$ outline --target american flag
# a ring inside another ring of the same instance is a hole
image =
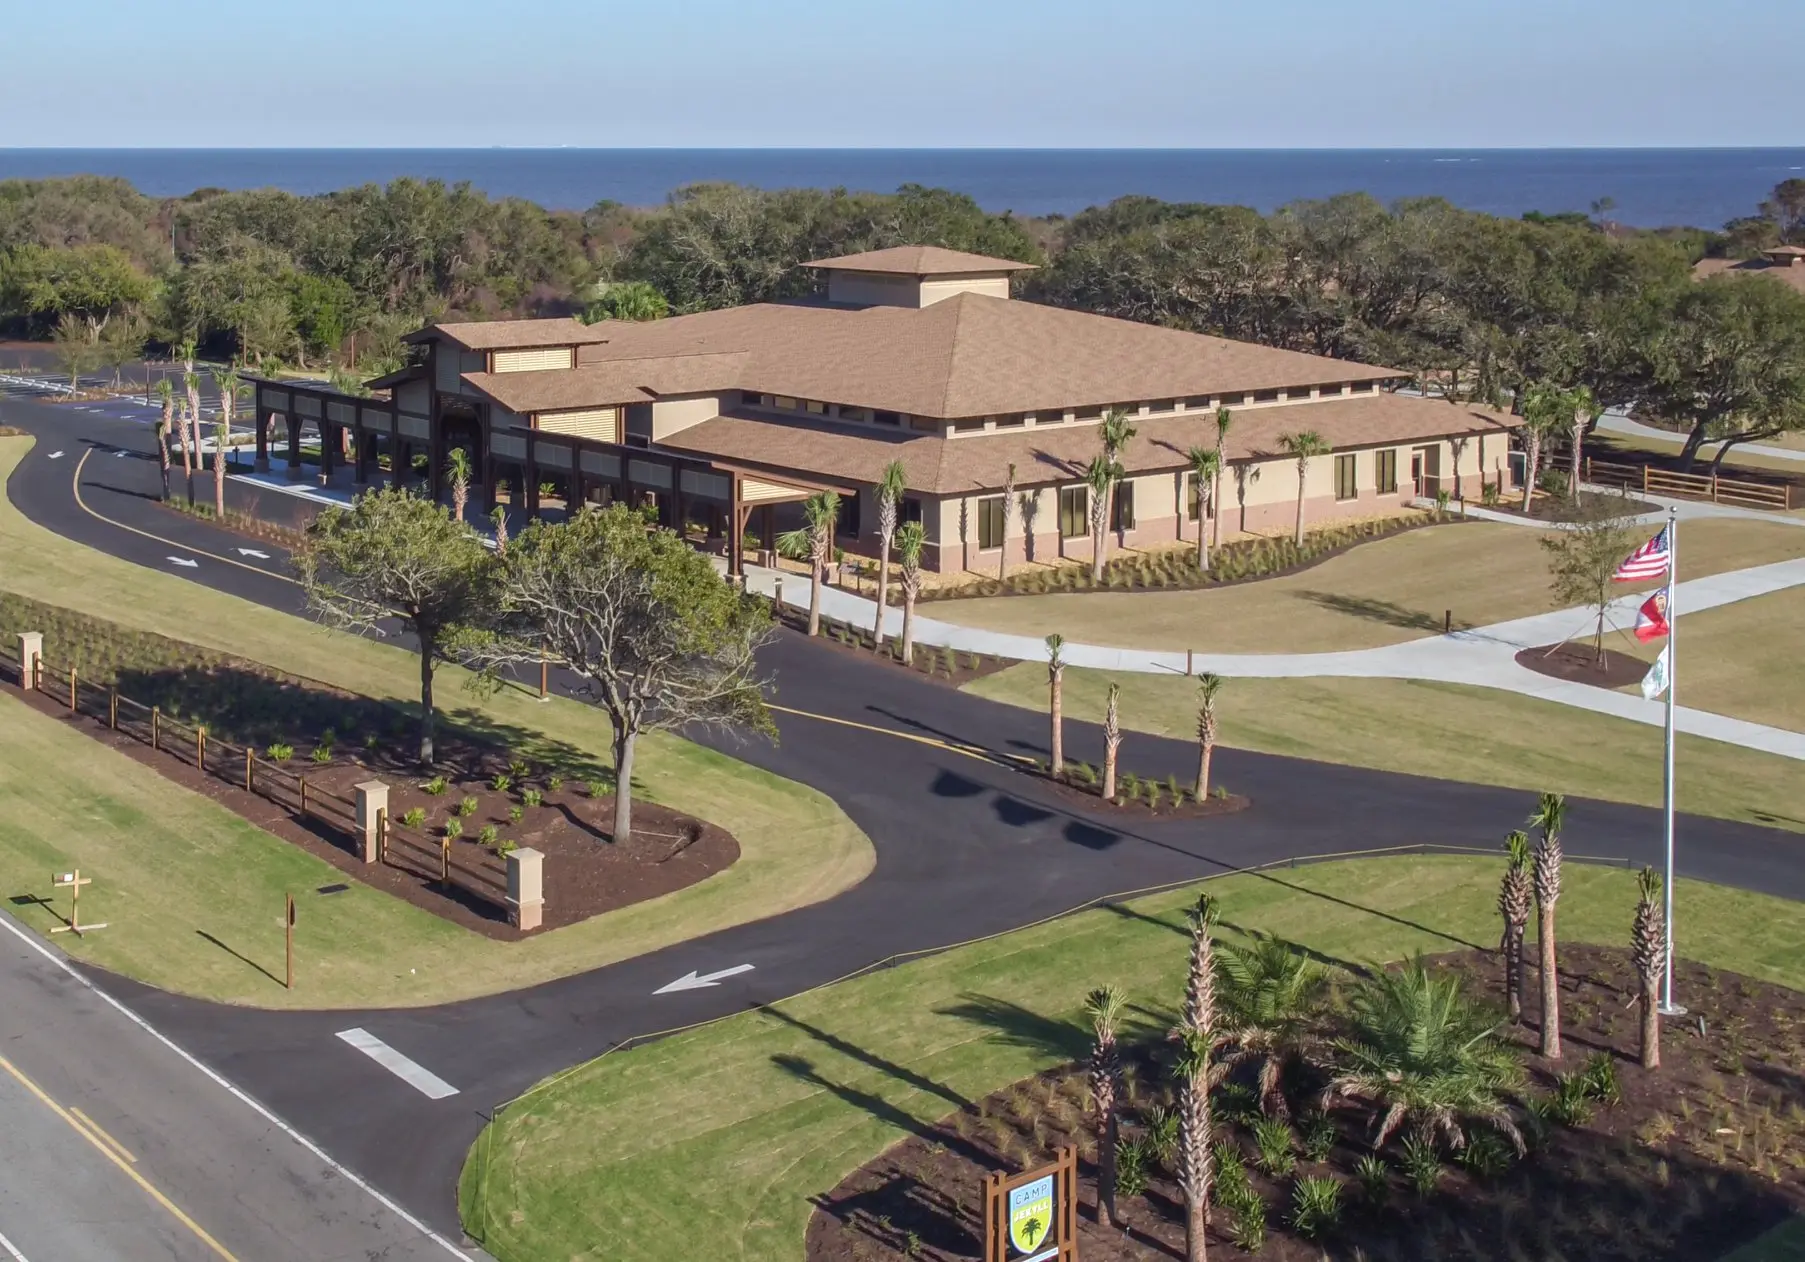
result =
[[[1670,527],[1664,527],[1661,531],[1622,562],[1613,574],[1613,582],[1639,582],[1666,576],[1671,558]]]

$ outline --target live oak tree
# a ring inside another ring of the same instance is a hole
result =
[[[442,662],[460,660],[479,636],[478,628],[491,606],[494,574],[492,556],[466,524],[454,521],[444,507],[395,488],[367,491],[347,507],[330,507],[318,516],[292,557],[311,613],[325,623],[360,634],[387,636],[396,624],[415,639],[420,661],[420,704],[419,760],[424,767],[434,763],[436,714],[433,693],[435,667]]]
[[[1539,541],[1549,565],[1552,593],[1563,605],[1586,605],[1594,614],[1593,652],[1601,670],[1604,664],[1604,621],[1612,596],[1613,577],[1619,565],[1640,542],[1639,530],[1620,499],[1601,497],[1583,501],[1576,519],[1544,532]]]
[[[535,522],[514,538],[499,565],[495,638],[476,650],[486,668],[537,661],[543,651],[586,682],[581,696],[604,711],[611,722],[615,774],[613,841],[627,842],[632,830],[632,779],[638,738],[648,731],[701,727],[774,736],[755,653],[769,637],[773,623],[763,601],[737,590],[674,531],[648,526],[642,514],[619,503],[557,523]]]

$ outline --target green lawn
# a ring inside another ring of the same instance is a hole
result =
[[[1805,1218],[1794,1218],[1726,1256],[1721,1262],[1805,1262]]]
[[[1360,545],[1317,566],[1285,576],[1196,591],[1095,592],[950,600],[931,605],[933,617],[973,627],[1039,637],[1056,631],[1072,641],[1135,648],[1221,652],[1313,652],[1378,647],[1441,632],[1447,612],[1459,627],[1474,627],[1554,610],[1540,531],[1494,523],[1467,523],[1416,530]],[[1681,554],[1683,580],[1805,555],[1805,531],[1787,525],[1740,519],[1707,519],[1688,524]]]
[[[1314,677],[1299,679],[1231,679],[1224,684],[1218,700],[1223,744],[1267,752],[1472,782],[1654,805],[1662,799],[1661,729],[1493,689],[1420,681]],[[1805,763],[1681,734],[1676,757],[1678,804],[1683,811],[1805,831]],[[1125,728],[1184,739],[1194,736],[1195,690],[1167,676],[1067,669],[1064,708],[1068,715],[1100,721],[1109,682],[1121,684],[1120,716]],[[1026,662],[966,685],[975,694],[1039,710],[1046,705],[1045,667]],[[1132,735],[1123,745],[1124,765],[1134,766]]]
[[[1805,588],[1800,586],[1680,617],[1680,705],[1797,731],[1805,731],[1805,671],[1796,666],[1805,655]],[[1665,644],[1664,639],[1643,645],[1628,634],[1609,636],[1608,646],[1652,662]]]
[[[1177,931],[1188,890],[1063,919],[824,989],[639,1049],[595,1060],[508,1107],[471,1150],[459,1193],[465,1227],[501,1262],[548,1258],[587,1262],[688,1257],[706,1240],[708,1255],[761,1262],[797,1262],[811,1201],[899,1138],[973,1100],[1047,1066],[1071,1059],[1083,1044],[1076,1018],[1085,990],[1108,981],[1126,989],[1142,1029],[1166,1026],[1181,987],[1186,941]],[[1214,881],[1227,927],[1278,933],[1337,960],[1363,961],[1496,941],[1494,860],[1398,858],[1345,862]],[[1676,920],[1686,956],[1792,986],[1805,987],[1805,909],[1791,902],[1684,882],[1676,891]],[[1635,900],[1633,877],[1623,870],[1568,865],[1560,908],[1565,941],[1621,941]]]
[[[324,1006],[429,1003],[516,987],[596,966],[831,897],[864,879],[874,860],[870,842],[826,796],[675,737],[656,735],[642,741],[635,777],[646,797],[724,826],[740,841],[741,857],[730,869],[686,890],[504,947],[433,921],[403,936],[426,947],[413,975],[400,968],[389,938],[368,953],[354,940],[323,939],[309,986],[290,996],[250,963],[233,975],[216,969],[221,949],[203,940],[195,911],[162,940],[110,930],[69,946],[72,953],[176,990],[251,1004]],[[35,526],[0,496],[0,589],[245,658],[366,695],[405,703],[417,698],[417,659],[400,649],[331,631],[260,606],[84,548]],[[485,698],[459,689],[460,671],[440,671],[440,702],[530,742],[553,742],[607,759],[608,727],[599,711],[564,699],[543,703],[513,688]],[[39,792],[36,777],[12,774],[1,814],[29,818],[40,845],[62,846],[105,887],[146,907],[188,906],[148,883],[126,888],[119,869],[96,861],[100,848],[84,836],[83,794]],[[234,836],[234,819],[155,776],[133,780],[128,761],[70,733],[68,764],[115,786],[145,819],[186,818],[188,808],[212,812],[211,846]],[[279,888],[291,848],[259,833],[269,845],[242,854],[275,865],[228,886],[209,913],[230,917],[254,941],[271,910],[267,890]],[[46,894],[49,869],[38,861],[1,856],[11,895]],[[177,828],[151,864],[130,864],[134,883],[167,875],[177,884],[183,831]],[[0,438],[0,481],[10,474],[30,440]],[[113,838],[121,847],[152,826],[136,824]],[[394,916],[426,915],[395,905]],[[54,723],[7,724],[11,731]]]

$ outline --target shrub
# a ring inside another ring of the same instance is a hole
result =
[[[546,784],[547,790],[554,793],[558,792],[562,789],[565,782],[562,775],[554,773],[548,777]]]
[[[1403,1141],[1401,1167],[1406,1177],[1419,1196],[1426,1196],[1435,1189],[1442,1175],[1442,1163],[1440,1155],[1432,1142],[1412,1136]]]
[[[1482,506],[1489,508],[1496,508],[1500,505],[1502,498],[1502,493],[1499,483],[1492,481],[1486,481],[1484,485],[1481,496]]]
[[[478,834],[478,842],[485,846],[493,846],[499,838],[499,827],[494,824],[487,824],[481,828]]]
[[[1157,810],[1160,804],[1161,796],[1161,787],[1156,781],[1149,779],[1143,783],[1143,798],[1150,809]]]
[[[1263,1248],[1266,1232],[1266,1205],[1263,1197],[1251,1190],[1246,1199],[1232,1206],[1225,1206],[1229,1213],[1228,1236],[1237,1247],[1250,1254],[1256,1254]]]
[[[461,798],[456,808],[457,815],[462,818],[466,818],[474,814],[479,809],[480,803],[476,796],[466,795]]]
[[[1133,801],[1139,797],[1141,781],[1137,775],[1131,772],[1124,772],[1119,775],[1117,787],[1118,798],[1125,801]]]
[[[1342,1185],[1337,1179],[1312,1175],[1300,1179],[1294,1184],[1290,1219],[1297,1233],[1306,1239],[1315,1240],[1332,1233],[1340,1220],[1342,1208]]]
[[[509,821],[516,824],[520,823],[524,814],[523,808],[518,805],[513,805],[509,807],[508,815]]]
[[[606,796],[610,789],[609,783],[601,779],[589,779],[585,785],[586,791],[591,798],[600,798]]]
[[[1145,1191],[1148,1183],[1149,1169],[1154,1156],[1152,1145],[1144,1135],[1118,1140],[1116,1148],[1117,1169],[1116,1173],[1118,1193],[1124,1196],[1136,1196]]]
[[[495,846],[495,851],[500,857],[505,857],[519,849],[518,843],[512,840],[503,839]]]
[[[1585,1071],[1581,1069],[1559,1075],[1552,1091],[1542,1098],[1546,1119],[1570,1127],[1583,1126],[1592,1116],[1594,1100],[1590,1093]]]
[[[527,807],[537,807],[541,805],[543,798],[542,792],[534,788],[529,788],[522,791],[521,796],[522,803]]]
[[[1514,1156],[1514,1149],[1495,1132],[1488,1130],[1476,1130],[1459,1154],[1459,1160],[1474,1176],[1487,1179],[1495,1177],[1507,1170]]]
[[[461,837],[463,833],[463,819],[457,815],[447,819],[443,826],[444,836],[449,839],[455,839]]]
[[[1230,1082],[1221,1084],[1211,1093],[1210,1106],[1213,1116],[1225,1123],[1244,1122],[1251,1123],[1260,1117],[1259,1096],[1254,1089],[1244,1083]]]
[[[498,792],[505,792],[513,785],[513,777],[505,773],[498,773],[490,780],[491,788]]]
[[[1390,1171],[1382,1159],[1372,1154],[1364,1154],[1355,1162],[1353,1170],[1355,1178],[1360,1186],[1364,1199],[1374,1205],[1381,1205],[1389,1199],[1390,1187]]]
[[[1538,488],[1551,496],[1564,497],[1569,493],[1569,477],[1565,471],[1557,469],[1546,469],[1538,475]]]
[[[530,769],[529,765],[524,759],[511,759],[508,765],[509,771],[516,780],[524,778],[528,775]]]
[[[1292,1129],[1283,1119],[1263,1117],[1254,1122],[1252,1129],[1256,1152],[1256,1164],[1267,1174],[1278,1176],[1289,1174],[1295,1165]]]
[[[1327,1159],[1334,1146],[1338,1136],[1332,1119],[1324,1113],[1316,1112],[1305,1117],[1301,1130],[1301,1147],[1306,1158],[1313,1162],[1321,1162]]]
[[[422,787],[423,791],[432,796],[441,796],[448,790],[448,783],[445,777],[441,775],[436,775],[427,781]]]
[[[401,817],[401,822],[406,826],[412,828],[420,828],[425,822],[426,814],[425,809],[417,806],[407,810]]]
[[[1216,1203],[1226,1206],[1244,1201],[1253,1192],[1243,1156],[1238,1146],[1230,1140],[1221,1140],[1213,1144],[1211,1149],[1215,1174],[1213,1193]]]
[[[1087,787],[1095,787],[1097,783],[1097,775],[1095,770],[1087,763],[1081,761],[1068,765],[1068,774],[1076,781]]]
[[[332,761],[333,751],[330,746],[321,744],[315,747],[311,752],[310,758],[315,765],[323,765]]]
[[[269,761],[280,764],[289,761],[293,756],[293,746],[285,743],[272,743],[265,749],[265,758]]]
[[[1225,785],[1218,783],[1211,789],[1211,795],[1217,799],[1225,801],[1230,797],[1229,791]]]
[[[1621,1103],[1622,1095],[1616,1061],[1608,1051],[1598,1051],[1589,1056],[1580,1073],[1588,1096],[1602,1104],[1609,1106]]]
[[[1165,783],[1165,790],[1170,800],[1175,807],[1183,804],[1185,797],[1185,790],[1178,782],[1174,775],[1169,775]]]
[[[1155,1156],[1162,1165],[1170,1167],[1176,1154],[1180,1131],[1181,1119],[1176,1109],[1164,1106],[1156,1106],[1148,1111],[1145,1127],[1145,1134]]]

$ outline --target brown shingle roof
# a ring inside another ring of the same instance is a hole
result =
[[[1743,261],[1707,258],[1699,261],[1693,268],[1694,278],[1703,279],[1719,275],[1742,276],[1768,276],[1805,293],[1805,266],[1795,265],[1787,266],[1771,264],[1763,260],[1753,260]]]
[[[507,409],[519,413],[615,405],[647,401],[660,395],[698,393],[735,387],[748,356],[738,352],[607,360],[574,368],[500,373],[466,373],[462,379]]]
[[[1051,408],[1080,407],[1397,377],[1398,371],[992,296],[964,292],[923,309],[888,307],[857,309],[763,304],[702,313],[646,323],[607,322],[590,328],[609,340],[578,349],[579,363],[714,351],[746,351],[748,359],[739,384],[748,390],[939,418],[999,415]]]
[[[801,266],[829,270],[853,271],[924,276],[981,272],[1034,270],[1035,265],[932,246],[900,246],[879,250],[811,261]]]
[[[441,323],[428,326],[404,337],[403,342],[417,343],[441,336],[470,351],[502,350],[589,344],[605,340],[605,335],[575,319],[562,318]]]
[[[828,478],[874,484],[891,459],[903,462],[908,489],[927,494],[956,494],[1002,487],[1009,463],[1017,465],[1017,482],[1022,486],[1074,481],[1100,449],[1097,426],[1059,425],[955,438],[855,430],[835,425],[723,416],[680,431],[661,441],[663,446],[751,467],[812,473]],[[1423,441],[1459,434],[1502,433],[1520,423],[1504,412],[1391,393],[1236,412],[1226,448],[1228,460],[1266,459],[1280,455],[1280,434],[1313,429],[1338,450]],[[1122,462],[1131,474],[1185,467],[1189,447],[1215,445],[1214,413],[1200,412],[1167,417],[1142,417]]]

